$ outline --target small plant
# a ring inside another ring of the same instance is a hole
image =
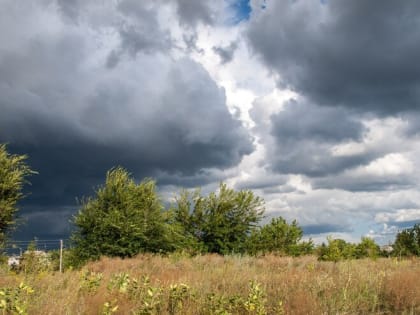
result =
[[[147,276],[142,276],[141,282],[138,286],[137,293],[140,294],[141,304],[140,308],[136,312],[137,315],[150,315],[155,314],[160,312],[162,301],[163,294],[162,293],[162,288],[152,286],[150,282],[150,278]]]
[[[173,315],[177,313],[178,311],[182,311],[185,301],[185,300],[191,296],[191,290],[189,286],[185,284],[181,283],[182,284],[174,284],[170,286],[169,291],[169,301],[168,310],[169,314]]]
[[[244,302],[242,297],[238,295],[234,295],[229,297],[222,296],[212,293],[207,296],[207,301],[206,305],[208,312],[212,315],[222,315],[241,314],[243,310],[243,306]]]
[[[15,314],[28,314],[27,312],[28,300],[28,296],[34,293],[34,290],[29,286],[23,283],[19,283],[21,284],[16,288],[8,288],[0,289],[0,310],[2,315]]]
[[[92,293],[96,292],[100,285],[103,278],[103,274],[102,273],[98,273],[91,271],[87,270],[83,270],[85,271],[82,271],[81,279],[80,288],[81,289],[90,293]]]
[[[126,273],[123,272],[113,275],[108,286],[108,290],[116,289],[121,293],[125,293],[129,290],[130,284],[131,283],[129,275]]]
[[[261,284],[260,284],[255,281],[250,281],[249,286],[249,292],[247,300],[244,302],[244,306],[246,310],[247,310],[249,314],[264,315],[268,314],[265,308],[266,296],[264,291],[261,287]]]
[[[284,305],[282,300],[281,299],[278,303],[276,309],[275,307],[276,313],[278,315],[282,315],[286,314],[285,312]]]
[[[114,300],[110,302],[105,302],[103,306],[103,310],[102,313],[104,315],[111,315],[117,312],[118,309],[117,300]]]

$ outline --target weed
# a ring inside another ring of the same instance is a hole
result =
[[[18,287],[12,288],[8,288],[0,289],[0,310],[2,315],[11,314],[27,314],[28,301],[29,295],[33,294],[34,290],[29,286],[21,282]]]
[[[109,302],[105,302],[103,306],[102,315],[111,315],[117,312],[117,311],[119,307],[117,304],[117,300],[114,299],[113,301]]]
[[[187,285],[182,283],[180,284],[174,284],[170,285],[169,290],[169,292],[168,311],[170,315],[175,315],[178,311],[182,312],[184,305],[185,301],[191,297],[192,297],[191,288]]]
[[[127,293],[129,287],[132,282],[128,274],[124,272],[122,272],[112,276],[110,281],[108,285],[108,289],[111,290],[116,289],[121,293]]]
[[[102,273],[98,273],[91,271],[87,270],[83,270],[81,274],[80,289],[87,292],[91,293],[95,293],[98,289],[100,285],[103,278],[103,274]]]
[[[265,310],[266,295],[260,284],[255,281],[250,281],[249,284],[249,292],[247,300],[244,303],[245,308],[248,312],[250,314],[262,315],[266,315],[267,313],[266,308]]]

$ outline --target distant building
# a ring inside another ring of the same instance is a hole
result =
[[[13,255],[8,257],[8,266],[12,268],[15,267],[19,267],[25,259],[28,259],[28,257],[36,258],[38,261],[38,263],[48,264],[49,262],[48,255],[45,251],[39,250],[36,250],[32,251],[26,251],[21,255]]]
[[[16,255],[8,257],[8,266],[11,267],[15,267],[19,266],[21,258],[21,256],[17,256]]]

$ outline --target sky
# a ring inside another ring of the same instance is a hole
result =
[[[319,243],[330,236],[357,243],[365,235],[382,244],[392,241],[398,231],[420,221],[420,66],[420,5],[419,1],[363,0],[344,1],[262,0],[165,0],[147,1],[125,0],[0,0],[0,143],[7,143],[11,153],[29,155],[28,163],[40,174],[31,177],[27,197],[21,204],[20,215],[25,222],[14,235],[17,240],[66,238],[72,230],[69,221],[79,208],[77,200],[94,194],[94,189],[103,182],[107,170],[118,165],[125,167],[139,181],[147,176],[156,179],[163,201],[168,204],[182,188],[202,187],[203,192],[215,191],[222,180],[235,189],[251,189],[265,200],[267,218],[278,216],[297,221],[308,237]]]

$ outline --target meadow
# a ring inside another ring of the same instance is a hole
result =
[[[89,263],[79,270],[67,270],[63,273],[51,271],[27,272],[16,273],[3,267],[0,272],[0,314],[182,314],[362,314],[420,314],[420,262],[419,258],[399,260],[394,258],[351,260],[336,262],[320,262],[313,256],[293,258],[268,255],[260,257],[208,255],[189,257],[177,253],[167,256],[144,254],[131,259],[105,258]]]

